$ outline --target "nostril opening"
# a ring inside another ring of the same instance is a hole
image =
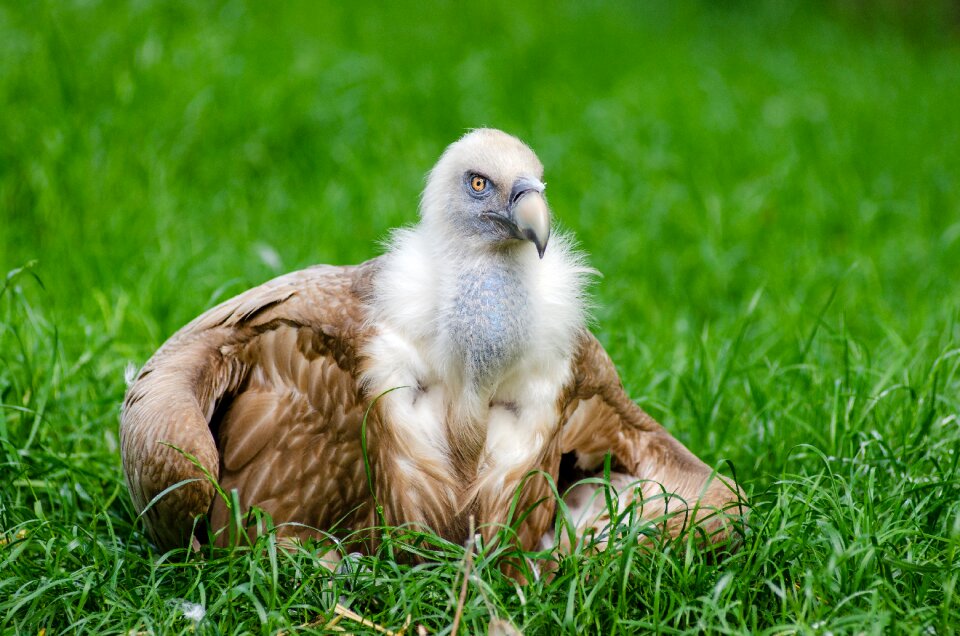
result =
[[[509,203],[511,207],[515,206],[522,197],[531,192],[541,193],[544,187],[542,183],[538,180],[527,177],[520,177],[514,181],[510,194]]]
[[[514,190],[511,197],[510,204],[513,205],[525,194],[533,190],[528,188],[529,189]]]

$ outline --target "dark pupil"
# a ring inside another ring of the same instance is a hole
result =
[[[480,190],[483,186],[483,180],[478,178],[474,180],[474,188]]]

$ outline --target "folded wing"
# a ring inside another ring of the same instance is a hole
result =
[[[741,514],[745,506],[744,494],[734,482],[717,474],[638,406],[627,396],[611,359],[593,335],[584,332],[575,364],[575,392],[566,410],[561,436],[561,451],[568,461],[563,462],[558,480],[562,487],[580,478],[602,476],[605,456],[611,454],[613,474],[611,482],[618,491],[622,502],[642,500],[642,516],[658,524],[674,536],[696,524],[715,542],[725,539],[731,527],[727,515]],[[589,515],[588,508],[604,501],[604,497],[592,498],[595,487],[580,486],[569,494],[568,503],[580,517],[580,534],[594,526],[596,531],[610,521],[602,515]]]
[[[376,261],[353,267],[316,267],[288,274],[246,292],[206,312],[174,335],[146,364],[128,390],[121,415],[121,451],[127,483],[138,513],[157,498],[144,515],[150,537],[162,548],[190,545],[196,518],[209,513],[213,531],[225,527],[228,513],[204,470],[228,491],[237,487],[244,508],[254,503],[270,512],[277,524],[295,520],[305,525],[290,526],[286,534],[303,535],[309,525],[328,526],[360,496],[356,451],[364,407],[356,383],[357,345],[364,337],[364,298]]]

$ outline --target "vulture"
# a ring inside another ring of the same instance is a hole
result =
[[[416,225],[395,231],[383,255],[355,266],[315,266],[278,277],[208,310],[169,338],[131,381],[122,406],[120,431],[123,468],[131,497],[153,542],[162,549],[231,542],[230,524],[255,506],[271,515],[278,536],[294,541],[340,536],[382,524],[419,526],[457,543],[467,540],[472,523],[485,538],[507,523],[521,548],[532,551],[552,542],[558,505],[550,482],[564,490],[582,477],[610,475],[622,499],[643,498],[642,515],[672,536],[696,526],[715,542],[731,534],[729,518],[721,512],[744,504],[739,486],[714,472],[627,396],[610,357],[587,328],[586,287],[594,273],[568,236],[553,229],[540,160],[524,142],[499,130],[477,129],[449,145],[428,175]],[[568,489],[569,509],[583,529],[605,522],[595,503],[597,485]]]

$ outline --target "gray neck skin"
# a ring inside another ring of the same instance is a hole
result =
[[[466,383],[477,388],[485,387],[519,357],[530,328],[530,299],[522,279],[522,274],[509,251],[491,254],[473,262],[458,273],[456,284],[456,293],[445,313],[448,335],[459,351],[464,365]]]

